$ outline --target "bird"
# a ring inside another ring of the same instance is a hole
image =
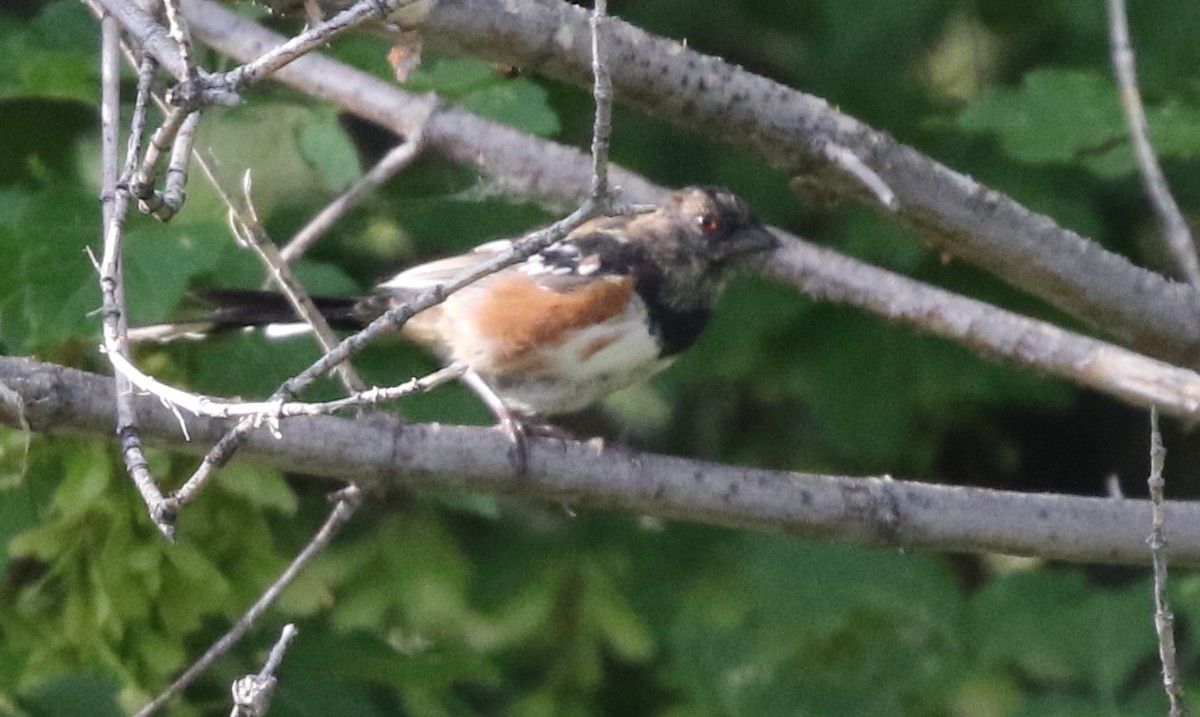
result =
[[[728,279],[744,259],[776,249],[780,241],[758,221],[745,202],[726,188],[698,185],[670,192],[652,211],[594,218],[578,226],[561,240],[524,260],[470,284],[403,324],[401,335],[434,351],[444,363],[464,366],[468,385],[475,389],[510,432],[553,416],[576,412],[620,389],[656,375],[698,340]],[[465,253],[410,267],[384,281],[365,297],[314,297],[314,303],[334,329],[353,330],[513,248],[512,239],[487,242]],[[295,311],[280,293],[245,290],[210,290],[199,294],[213,309],[199,321],[134,328],[129,334],[132,341],[165,340],[249,327],[296,323]]]

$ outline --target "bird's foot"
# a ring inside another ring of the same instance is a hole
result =
[[[562,428],[510,411],[505,411],[499,418],[498,428],[506,434],[512,443],[509,451],[509,455],[515,471],[519,475],[526,475],[528,471],[529,441],[530,437],[548,438],[566,441],[575,439],[574,435]]]

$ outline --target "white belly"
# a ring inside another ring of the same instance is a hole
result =
[[[509,408],[522,413],[548,415],[574,412],[602,399],[613,392],[648,378],[669,365],[670,359],[659,358],[660,348],[656,339],[646,330],[630,331],[629,326],[646,327],[645,321],[630,322],[627,315],[574,333],[570,339],[546,352],[548,367],[546,371],[508,375],[484,376]]]

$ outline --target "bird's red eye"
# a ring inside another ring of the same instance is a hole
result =
[[[718,230],[720,226],[719,218],[715,215],[705,214],[696,218],[699,226],[703,232],[710,234]]]

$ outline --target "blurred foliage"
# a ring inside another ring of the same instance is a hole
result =
[[[229,682],[256,670],[284,621],[297,621],[301,632],[284,662],[272,715],[893,715],[974,717],[1162,714],[1148,584],[1144,571],[1070,568],[1014,559],[898,554],[539,505],[488,496],[439,494],[372,499],[246,641],[189,690],[172,714],[227,714]],[[1114,472],[1134,495],[1145,474],[1145,417],[1138,412],[839,306],[816,305],[787,288],[745,278],[731,288],[703,340],[667,373],[571,421],[576,429],[652,450],[745,464],[837,473],[882,472],[953,484],[1096,493]],[[700,13],[692,0],[613,1],[615,14],[813,94],[1150,267],[1164,268],[1129,150],[1109,68],[1104,9],[1097,1],[711,0]],[[220,635],[309,539],[328,511],[327,484],[235,463],[180,517],[178,545],[166,545],[150,527],[111,443],[1,431],[0,444],[0,715],[120,714],[143,703]],[[73,0],[0,4],[0,349],[98,370],[98,289],[86,249],[98,250],[97,28],[84,5]],[[664,122],[617,108],[613,149],[616,160],[665,184],[722,183],[744,195],[762,217],[867,261],[1029,314],[1062,322],[1055,312],[969,267],[929,252],[915,235],[858,206],[809,206],[757,158],[709,144]],[[552,218],[542,208],[496,199],[487,178],[425,156],[342,222],[297,268],[313,292],[352,294],[401,266],[528,229]],[[234,187],[251,168],[255,204],[270,234],[282,241],[355,178],[389,140],[289,92],[262,86],[241,107],[207,111],[197,146],[212,150],[221,180]],[[169,226],[131,217],[126,257],[132,320],[157,321],[179,310],[190,288],[259,286],[263,268],[228,237],[220,203],[195,171],[186,208]],[[1158,0],[1129,9],[1153,134],[1185,212],[1197,211],[1198,87],[1200,8],[1189,0]],[[476,61],[428,54],[406,85],[523,130],[584,147],[592,125],[589,93]],[[239,337],[141,350],[141,365],[167,381],[221,395],[260,396],[315,357],[315,347]],[[393,383],[431,370],[434,361],[400,342],[382,341],[355,362],[372,383]],[[1195,693],[1200,579],[1177,575],[1172,583],[1187,687]],[[464,390],[448,387],[400,406],[414,420],[487,423],[488,416]],[[1172,491],[1197,495],[1196,438],[1175,427],[1167,435]],[[336,41],[330,53],[387,78],[387,42],[361,35]],[[151,452],[153,467],[171,486],[186,478],[194,459]],[[330,382],[311,395],[336,394]]]

